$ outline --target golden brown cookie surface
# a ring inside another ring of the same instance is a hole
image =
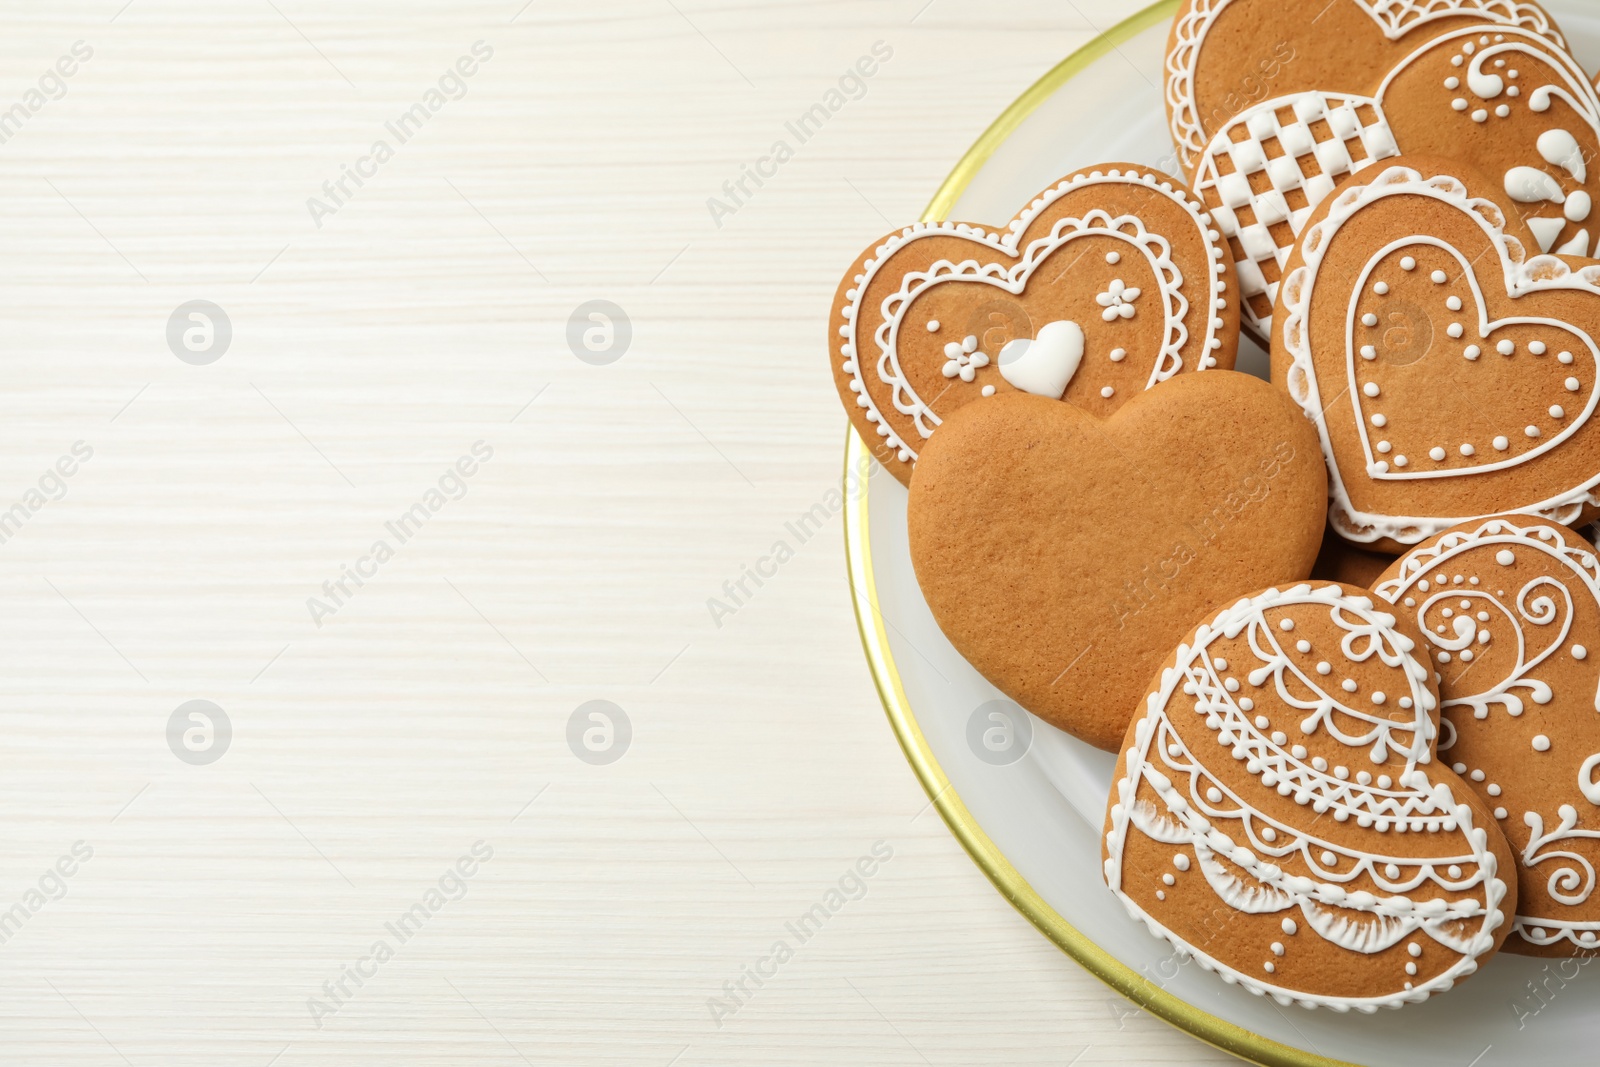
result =
[[[932,438],[915,471],[908,506],[910,546],[919,584],[941,628],[967,660],[1021,706],[1096,746],[1112,751],[1120,741],[1154,670],[1196,618],[1250,588],[1308,576],[1321,540],[1327,479],[1311,425],[1271,385],[1233,371],[1181,376],[1137,396],[1105,422],[1073,406],[1027,395],[965,406]]]
[[[1600,393],[1600,262],[1537,254],[1529,228],[1493,198],[1495,182],[1447,161],[1405,159],[1348,184],[1322,206],[1291,260],[1279,304],[1281,325],[1274,335],[1272,373],[1317,425],[1330,471],[1330,524],[1346,540],[1398,552],[1465,520],[1516,511],[1575,525],[1593,515],[1600,478],[1600,428],[1594,417]]]
[[[1106,881],[1136,919],[1225,979],[1285,1003],[1367,1011],[1425,1000],[1472,973],[1504,940],[1517,897],[1510,850],[1481,800],[1433,755],[1438,726],[1438,694],[1412,634],[1356,587],[1310,584],[1276,589],[1237,602],[1191,632],[1158,674],[1122,748],[1107,818],[1103,855]]]
[[[1508,515],[1460,526],[1426,542],[1400,559],[1373,587],[1374,593],[1420,629],[1441,690],[1443,723],[1438,757],[1468,779],[1490,808],[1518,858],[1520,894],[1509,951],[1552,956],[1590,955],[1600,948],[1600,896],[1595,895],[1596,865],[1600,859],[1600,707],[1600,565],[1593,546],[1569,528]]]
[[[1034,199],[1006,228],[994,229],[959,223],[918,224],[883,238],[858,258],[839,287],[830,321],[829,354],[836,384],[854,425],[880,463],[908,483],[912,465],[941,421],[962,406],[1018,391],[1065,401],[1097,416],[1108,416],[1138,393],[1180,374],[1211,367],[1232,368],[1237,351],[1240,306],[1226,250],[1193,193],[1172,177],[1129,165],[1109,164],[1072,174]]]

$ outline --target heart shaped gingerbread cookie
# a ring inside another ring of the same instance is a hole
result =
[[[1438,678],[1443,718],[1438,754],[1482,794],[1517,856],[1520,890],[1508,951],[1545,956],[1593,955],[1600,947],[1600,896],[1596,895],[1596,865],[1600,863],[1600,585],[1600,563],[1592,545],[1564,526],[1508,515],[1468,524],[1432,538],[1405,555],[1374,586],[1375,594],[1420,628]]]
[[[830,360],[841,397],[858,431],[878,459],[904,483],[934,429],[959,407],[1016,391],[1063,401],[1105,417],[1143,390],[1184,373],[1215,367],[1231,368],[1236,354],[1240,308],[1227,250],[1192,192],[1168,176],[1129,165],[1108,165],[1073,174],[1038,196],[1003,230],[955,223],[923,223],[893,233],[862,254],[841,283],[830,324]]]
[[[1401,154],[1448,156],[1494,177],[1536,234],[1538,251],[1588,255],[1597,223],[1591,217],[1600,179],[1587,164],[1600,152],[1600,96],[1537,6],[1521,4],[1430,4],[1426,18],[1400,5],[1338,0],[1310,23],[1299,6],[1265,0],[1196,0],[1176,27],[1169,67],[1170,112],[1189,171],[1235,258],[1246,303],[1245,327],[1263,338],[1270,332],[1275,294],[1294,243],[1318,204],[1345,178]],[[1259,83],[1260,100],[1231,99],[1224,90],[1253,59],[1250,49],[1279,41],[1274,77]]]
[[[1471,974],[1505,940],[1517,899],[1510,849],[1484,804],[1458,775],[1435,761],[1439,697],[1413,634],[1356,587],[1306,584],[1240,600],[1191,632],[1162,666],[1122,747],[1107,818],[1103,853],[1106,882],[1136,919],[1223,979],[1286,1004],[1368,1012],[1424,1000]]]
[[[1600,483],[1600,428],[1594,416],[1600,393],[1600,262],[1527,253],[1533,238],[1525,225],[1483,193],[1495,184],[1449,162],[1400,160],[1363,184],[1354,180],[1323,205],[1291,258],[1272,346],[1273,374],[1317,425],[1330,472],[1330,523],[1345,539],[1396,552],[1469,519],[1509,512],[1536,514],[1570,526],[1594,515]]]
[[[1313,428],[1274,387],[1239,372],[1182,375],[1137,395],[1106,421],[1070,404],[1027,395],[1000,397],[956,410],[929,442],[914,472],[908,506],[910,551],[921,589],[946,636],[981,673],[1023,707],[1091,744],[1112,751],[1119,744],[1153,672],[1194,620],[1246,589],[1308,576],[1322,538],[1326,480]]]

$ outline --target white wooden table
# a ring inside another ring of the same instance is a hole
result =
[[[954,159],[1021,89],[1139,0],[866,0],[716,4],[701,0],[391,0],[317,4],[307,0],[8,0],[0,6],[0,269],[5,325],[0,375],[0,1059],[27,1065],[612,1064],[1127,1064],[1225,1061],[1124,1004],[1048,944],[1000,899],[930,811],[880,711],[851,621],[838,525],[802,545],[784,527],[837,484],[845,427],[822,357],[827,303],[848,257],[891,224],[914,219]],[[592,699],[624,708],[633,736],[621,760],[591,766],[568,747],[568,718]],[[568,348],[568,316],[591,299],[620,305],[633,333],[619,360],[595,366]],[[786,129],[880,41],[893,55],[802,145]],[[893,856],[807,941],[787,929],[878,843]],[[715,620],[707,602],[784,538],[796,554],[733,613]],[[728,214],[707,205],[786,137],[795,151]],[[190,301],[211,301],[227,318],[181,318],[168,345],[168,318]],[[227,716],[190,720],[178,707],[209,700]],[[785,938],[793,958],[761,962]]]

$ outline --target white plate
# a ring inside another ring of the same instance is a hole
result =
[[[1280,1007],[1175,959],[1168,948],[1128,917],[1100,878],[1100,836],[1114,759],[1034,719],[1032,746],[1019,761],[1003,767],[986,763],[967,739],[975,711],[1001,695],[950,647],[918,590],[907,549],[904,487],[879,471],[846,510],[852,582],[866,650],[887,709],[912,763],[951,827],[1003,893],[1050,937],[1097,975],[1175,1025],[1247,1059],[1266,1064],[1360,1063],[1372,1067],[1458,1067],[1593,1061],[1600,1024],[1600,971],[1548,962],[1502,954],[1458,988],[1427,1003],[1365,1017]],[[1104,36],[1025,96],[963,163],[933,207],[946,218],[1001,224],[1041,189],[1074,169],[1109,160],[1176,169],[1162,101],[1162,60],[1173,4],[1168,0]],[[1600,68],[1600,6],[1592,0],[1544,0],[1588,68]],[[865,450],[851,433],[846,474],[869,470]],[[1266,357],[1247,341],[1239,365],[1265,375]],[[1529,982],[1542,986],[1543,1002],[1533,996]]]

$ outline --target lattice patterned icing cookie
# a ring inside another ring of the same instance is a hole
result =
[[[958,223],[922,223],[891,234],[863,253],[840,284],[830,324],[830,358],[839,392],[856,428],[880,461],[902,481],[941,421],[962,405],[1017,391],[1067,401],[1097,416],[1106,417],[1143,390],[1187,371],[1234,366],[1240,315],[1236,284],[1225,246],[1193,193],[1171,177],[1128,165],[1108,164],[1069,176],[1034,199],[1009,225],[999,230]]]
[[[1363,184],[1353,181],[1322,205],[1289,264],[1272,345],[1273,374],[1317,425],[1330,472],[1330,522],[1344,538],[1396,552],[1469,519],[1511,512],[1535,514],[1572,526],[1594,515],[1600,481],[1600,428],[1595,418],[1600,373],[1600,262],[1527,253],[1534,239],[1527,226],[1482,193],[1498,194],[1497,182],[1436,160],[1398,161]]]
[[[908,506],[909,545],[919,584],[943,632],[972,665],[1022,706],[1099,748],[1115,750],[1155,670],[1194,621],[1248,588],[1309,576],[1323,533],[1326,477],[1313,428],[1277,388],[1237,371],[1181,375],[1137,396],[1104,422],[1073,405],[1020,393],[962,407],[931,439],[913,475]]]
[[[1167,660],[1128,734],[1115,775],[1104,841],[1105,880],[1135,918],[1222,978],[1280,1003],[1366,1012],[1424,1000],[1474,972],[1506,936],[1517,892],[1499,873],[1513,868],[1510,850],[1482,801],[1457,775],[1433,759],[1438,723],[1438,692],[1407,628],[1353,586],[1303,585],[1243,599],[1194,631]]]
[[[1312,20],[1303,5],[1282,0],[1192,0],[1177,21],[1168,58],[1169,111],[1183,162],[1231,247],[1246,303],[1245,327],[1265,338],[1286,259],[1313,210],[1341,180],[1400,154],[1449,156],[1495,176],[1535,230],[1540,250],[1588,255],[1600,230],[1591,215],[1600,184],[1588,165],[1600,150],[1600,98],[1542,11],[1532,4],[1469,2],[1418,4],[1336,0]],[[1241,78],[1253,91],[1240,94]]]
[[[1600,897],[1596,897],[1596,865],[1600,859],[1600,656],[1600,567],[1593,546],[1563,526],[1511,516],[1467,524],[1429,540],[1398,561],[1373,588],[1376,594],[1422,630],[1441,692],[1443,721],[1438,753],[1484,797],[1518,858],[1519,901],[1507,950],[1549,956],[1591,955],[1600,950]]]

